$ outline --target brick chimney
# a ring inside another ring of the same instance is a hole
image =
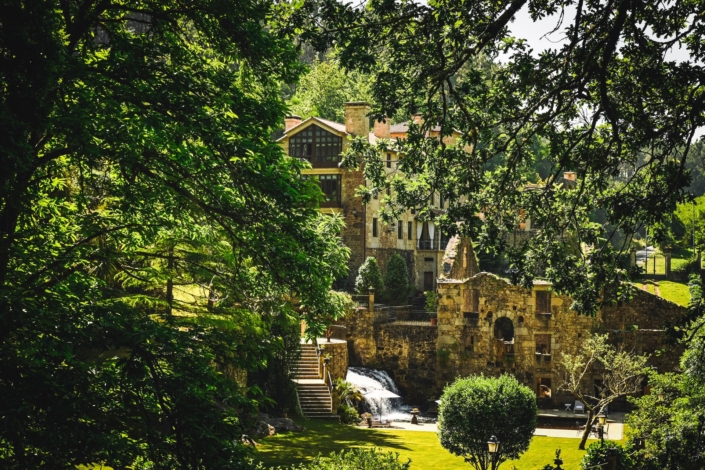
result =
[[[377,138],[384,139],[390,139],[390,127],[391,127],[389,118],[385,117],[384,121],[380,122],[376,120],[374,122],[374,134]]]
[[[423,116],[421,113],[417,113],[412,116],[412,122],[416,123],[414,124],[422,125],[423,123]]]
[[[286,116],[285,121],[285,131],[287,131],[297,125],[301,123],[302,121],[301,117],[296,115],[289,115],[291,116]]]
[[[563,173],[563,178],[566,180],[575,182],[577,180],[577,176],[576,172],[568,171]]]
[[[347,133],[357,136],[367,136],[369,133],[369,119],[367,115],[370,110],[368,104],[365,102],[345,102],[345,127]]]

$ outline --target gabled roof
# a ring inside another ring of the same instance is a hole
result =
[[[276,140],[277,142],[285,138],[297,133],[315,123],[327,130],[340,135],[348,135],[345,129],[345,125],[340,123],[316,117],[310,117],[305,120],[285,131],[283,136]]]

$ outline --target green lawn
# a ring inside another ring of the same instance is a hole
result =
[[[690,295],[687,284],[668,281],[659,281],[660,296],[675,303],[687,307],[690,300]]]
[[[373,430],[314,420],[307,420],[300,423],[306,427],[306,431],[299,433],[279,434],[259,441],[259,459],[267,466],[286,465],[307,461],[319,454],[327,455],[351,447],[377,447],[387,451],[399,452],[401,461],[412,460],[411,468],[418,470],[430,469],[447,470],[467,470],[471,468],[462,458],[452,455],[440,445],[437,434],[432,432],[389,430]],[[512,470],[513,466],[520,470],[537,470],[552,462],[557,448],[562,450],[561,456],[565,463],[563,468],[567,470],[578,470],[583,451],[578,450],[579,439],[563,438],[534,437],[528,451],[517,461],[505,462],[500,468],[504,470]]]

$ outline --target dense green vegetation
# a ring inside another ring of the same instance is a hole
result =
[[[343,220],[319,214],[320,188],[301,174],[308,164],[286,157],[272,139],[288,111],[340,120],[342,100],[370,99],[377,118],[424,113],[424,125],[411,126],[408,140],[396,143],[406,180],[387,172],[379,159],[389,141],[374,149],[358,138],[344,160],[349,167],[363,163],[369,186],[360,190],[364,198],[386,193],[382,218],[391,222],[403,209],[416,208],[418,220],[435,219],[446,232],[465,231],[489,254],[503,252],[512,265],[512,281],[528,286],[537,275],[551,279],[556,290],[573,295],[577,312],[594,314],[605,286],[628,277],[619,254],[646,225],[660,245],[701,243],[701,199],[689,203],[686,189],[702,195],[702,147],[692,143],[695,130],[704,124],[703,17],[700,2],[658,3],[651,0],[580,4],[560,46],[536,56],[506,32],[512,17],[527,4],[533,20],[573,5],[569,0],[477,2],[370,2],[365,9],[332,0],[304,0],[300,2],[135,0],[37,2],[6,0],[0,23],[0,422],[0,466],[7,469],[68,468],[99,462],[115,468],[155,469],[246,468],[251,449],[239,441],[260,408],[293,408],[289,370],[296,357],[299,321],[305,320],[311,335],[318,335],[350,305],[348,296],[330,290],[334,280],[345,276],[348,251],[339,241]],[[701,324],[695,323],[684,337],[689,347],[677,396],[699,404]],[[683,448],[699,457],[701,429],[678,414],[687,406],[674,401],[675,418],[663,430],[686,430]],[[281,90],[293,88],[305,70],[301,49],[322,53],[333,46],[337,54],[332,60],[315,61],[288,104]],[[502,240],[527,215],[540,229],[535,236],[511,248]],[[676,468],[668,443],[657,440],[645,456],[665,468]],[[437,467],[439,445],[417,435],[404,438],[436,453],[426,468]],[[442,136],[458,131],[461,146],[447,145],[425,132],[438,125]],[[372,268],[358,288],[384,290],[380,272]],[[663,59],[676,40],[691,59],[675,63]],[[694,295],[690,320],[701,321],[702,301]],[[559,179],[565,169],[581,172],[574,186]],[[437,192],[451,206],[445,214],[436,211]],[[494,63],[500,52],[509,59]]]
[[[67,468],[99,461],[115,468],[240,468],[249,450],[239,442],[259,407],[276,406],[266,394],[279,382],[290,388],[287,353],[302,317],[315,331],[343,311],[345,298],[330,291],[332,280],[345,274],[348,250],[339,243],[342,220],[318,214],[319,187],[300,175],[305,164],[286,157],[270,137],[287,111],[279,94],[280,82],[294,82],[303,68],[291,34],[274,26],[287,18],[287,8],[260,2],[190,2],[113,0],[100,2],[4,2],[0,32],[0,230],[0,466],[8,469]],[[231,380],[247,374],[249,382]]]
[[[557,291],[573,296],[577,312],[594,315],[606,286],[628,277],[621,260],[639,229],[667,224],[678,203],[685,202],[691,179],[686,163],[693,148],[695,131],[705,124],[701,86],[705,72],[697,63],[705,56],[701,43],[704,27],[698,2],[670,4],[625,0],[603,3],[551,0],[539,3],[525,0],[471,3],[442,0],[426,4],[407,0],[396,2],[370,2],[364,10],[341,4],[335,12],[345,11],[345,20],[331,16],[328,30],[337,40],[341,64],[348,68],[373,73],[374,115],[380,119],[400,112],[422,112],[423,124],[411,127],[407,140],[393,144],[403,156],[399,168],[406,178],[387,173],[379,161],[389,142],[370,143],[358,139],[346,155],[346,164],[356,166],[363,162],[368,186],[358,191],[365,199],[393,188],[380,215],[385,222],[395,221],[403,210],[416,207],[418,218],[434,220],[449,232],[460,230],[470,235],[483,251],[503,251],[512,265],[511,280],[528,287],[536,276],[549,278]],[[510,25],[519,10],[527,8],[533,21],[557,12],[555,36],[563,39],[538,55],[527,43],[511,36]],[[510,247],[504,234],[511,233],[526,216],[541,230]],[[538,159],[548,159],[546,178],[528,191],[525,187]],[[665,60],[673,41],[678,41],[688,58],[682,61]],[[435,127],[444,137],[459,133],[459,146],[441,141],[428,131]],[[437,213],[435,192],[450,206],[446,213]],[[577,171],[575,183],[562,181],[563,171]],[[614,289],[611,299],[627,295],[626,290]],[[601,224],[591,219],[598,211],[605,215]],[[489,68],[480,67],[483,60],[497,61]],[[547,148],[547,152],[535,152],[536,142]],[[623,240],[615,249],[615,238]]]

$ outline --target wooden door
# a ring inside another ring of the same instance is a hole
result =
[[[433,272],[427,272],[424,272],[424,291],[433,291],[434,289],[434,279]]]

